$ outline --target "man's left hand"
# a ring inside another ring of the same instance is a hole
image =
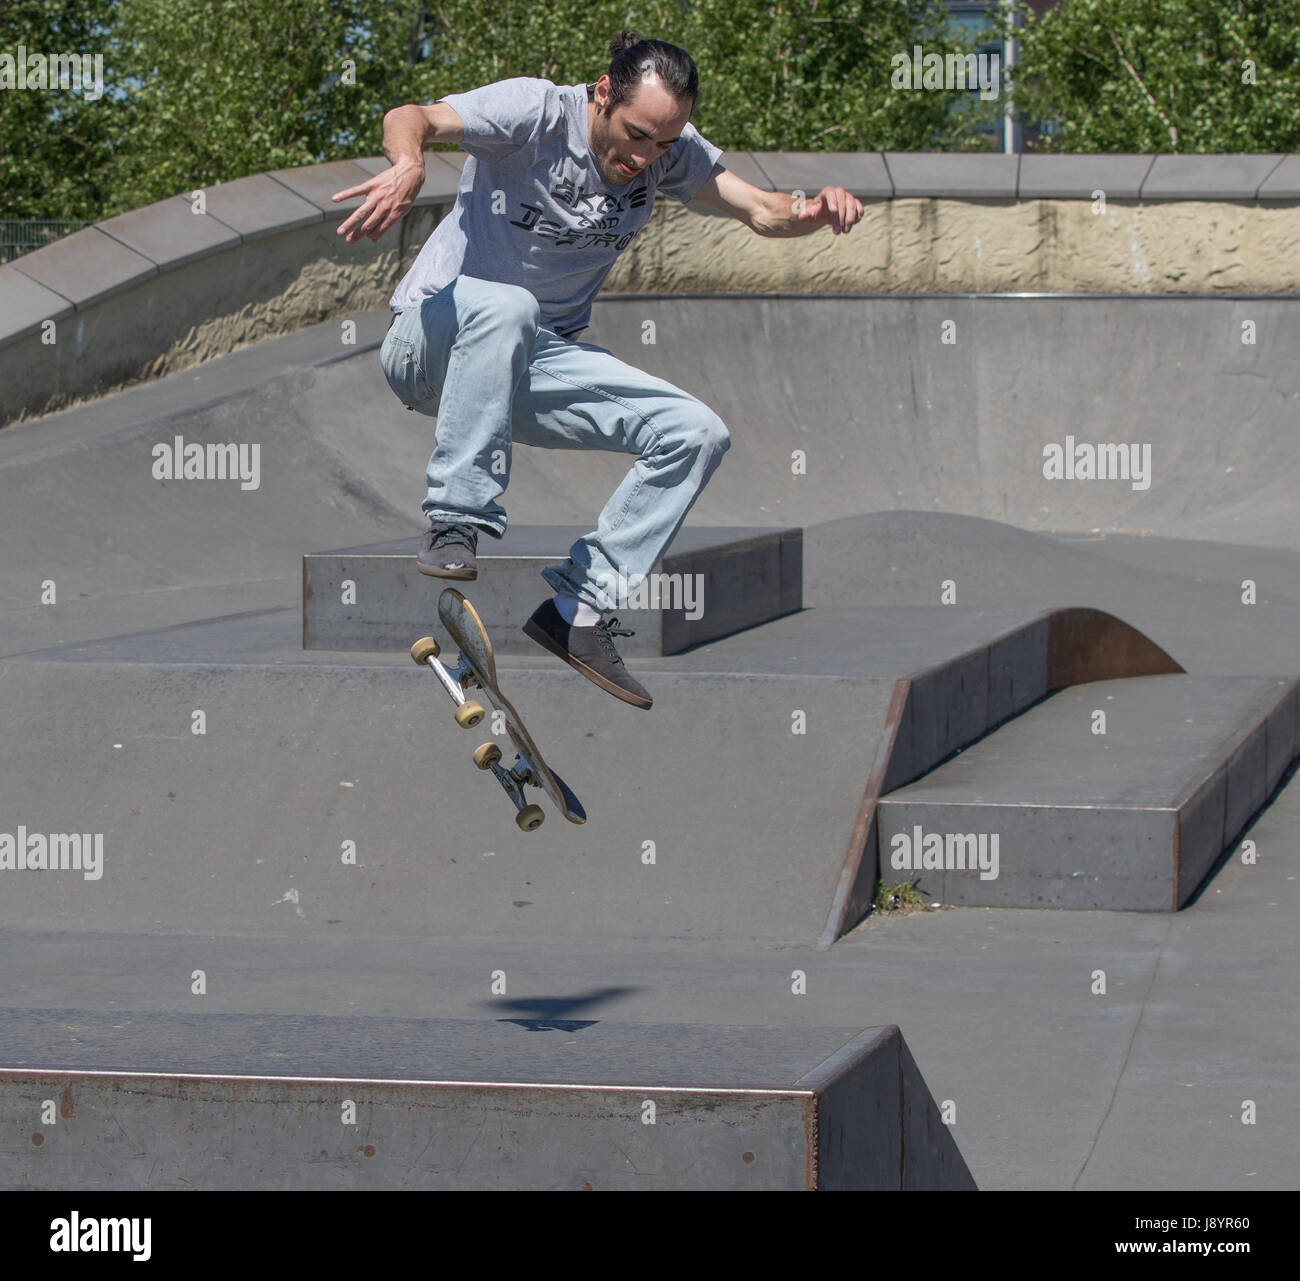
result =
[[[803,210],[798,210],[796,200],[796,216],[798,221],[830,226],[835,234],[847,233],[863,214],[863,204],[842,187],[825,186],[818,195],[810,200],[805,200]]]

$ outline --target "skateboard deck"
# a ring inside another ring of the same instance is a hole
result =
[[[540,787],[569,822],[583,824],[587,814],[573,791],[547,764],[517,711],[499,688],[491,640],[473,605],[456,589],[446,588],[439,596],[438,611],[440,621],[459,651],[457,668],[450,672],[438,659],[439,648],[433,638],[424,638],[411,647],[412,658],[420,665],[432,667],[457,705],[456,719],[461,726],[475,726],[482,718],[482,709],[467,698],[467,691],[478,687],[504,719],[505,728],[517,755],[513,767],[502,766],[500,748],[486,742],[473,755],[478,768],[492,771],[517,807],[516,823],[525,831],[534,830],[544,818],[540,806],[525,804],[524,785]]]

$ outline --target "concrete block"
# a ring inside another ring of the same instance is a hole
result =
[[[204,189],[208,213],[237,232],[246,243],[320,222],[324,215],[318,207],[264,174],[258,174]]]
[[[1021,158],[1018,195],[1022,199],[1063,199],[1092,201],[1096,190],[1103,191],[1107,200],[1136,200],[1140,198],[1142,184],[1151,168],[1153,157],[1141,155],[1103,154],[1024,154]]]
[[[934,153],[886,152],[883,158],[893,185],[895,198],[1016,199],[1020,156],[980,153]]]
[[[157,274],[159,270],[156,264],[93,225],[73,233],[44,248],[23,256],[19,270],[26,276],[65,299],[79,309],[86,308]]]
[[[893,185],[882,156],[877,153],[809,152],[764,152],[761,157],[762,171],[777,191],[788,192],[802,189],[810,199],[826,185],[841,186],[861,198],[869,200],[883,200],[893,197]]]
[[[100,230],[156,264],[160,271],[172,270],[223,249],[231,248],[241,243],[240,234],[214,215],[198,214],[188,196],[178,195],[106,220],[96,225]]]
[[[290,190],[321,210],[327,220],[332,218],[340,220],[363,202],[359,196],[335,204],[331,197],[335,192],[359,185],[374,176],[358,163],[349,160],[328,162],[320,165],[268,171],[268,176],[284,184]]]
[[[73,314],[74,308],[67,299],[27,275],[18,266],[4,265],[0,267],[0,347],[38,332],[45,320],[59,321]]]
[[[1258,198],[1263,185],[1285,157],[1275,154],[1243,155],[1157,155],[1142,186],[1141,200],[1167,200],[1250,201]]]

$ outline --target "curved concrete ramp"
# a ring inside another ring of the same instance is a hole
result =
[[[1293,497],[1300,480],[1292,427],[1300,410],[1300,301],[1288,299],[949,297],[928,298],[800,296],[761,299],[712,297],[618,300],[599,307],[590,337],[637,365],[668,378],[717,409],[732,430],[735,445],[710,484],[709,518],[723,524],[758,518],[804,524],[875,510],[905,508],[982,516],[1034,530],[1119,530],[1298,547]],[[1149,451],[1149,473],[1129,479],[1045,479],[1045,447],[1065,446],[1136,445],[1138,469]]]
[[[1293,511],[1300,470],[1293,429],[1300,403],[1300,304],[1292,300],[1031,298],[612,298],[597,303],[589,339],[702,397],[728,421],[735,443],[689,518],[700,525],[804,525],[900,509],[971,516],[1036,531],[1126,530],[1166,536],[1300,547]],[[0,579],[8,653],[295,600],[302,553],[416,534],[434,421],[403,410],[384,380],[375,350],[388,321],[382,314],[361,319],[357,348],[342,348],[335,323],[258,345],[164,380],[0,432],[0,486],[9,530]],[[626,456],[519,449],[505,506],[516,524],[588,524],[628,467]],[[1081,444],[1127,443],[1150,449],[1150,481],[1045,479],[1043,449],[1072,435]],[[155,452],[179,438],[184,443],[258,445],[260,482],[157,480]],[[993,545],[971,549],[968,536],[947,549],[959,568],[1001,564]],[[54,577],[59,581],[59,618],[40,608],[29,587]],[[1130,611],[1076,594],[1049,604],[1100,604],[1125,618]],[[848,557],[827,572],[852,575],[863,558]],[[816,604],[816,563],[809,557],[809,604]],[[1005,542],[993,526],[977,536]]]
[[[805,611],[672,658],[639,660],[657,700],[650,713],[624,707],[548,657],[501,660],[506,692],[584,804],[590,821],[578,830],[554,817],[536,833],[519,834],[494,779],[473,769],[470,750],[493,734],[456,728],[444,694],[403,655],[323,662],[297,648],[297,618],[285,611],[65,648],[0,663],[10,727],[25,749],[0,779],[0,808],[31,832],[102,833],[103,878],[31,873],[11,885],[4,911],[30,928],[275,932],[495,934],[543,938],[691,938],[813,943],[832,913],[837,936],[864,915],[874,888],[874,802],[1032,705],[1051,689],[1053,653],[1085,636],[1124,634],[1123,665],[1094,669],[1109,678],[1178,666],[1135,633],[1090,611],[1037,616],[942,606]],[[70,797],[59,761],[78,759],[85,782]],[[835,634],[859,638],[851,648],[833,643]]]

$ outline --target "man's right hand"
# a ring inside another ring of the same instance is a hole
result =
[[[339,224],[336,232],[351,244],[365,235],[374,242],[411,209],[425,179],[424,161],[407,160],[399,162],[363,184],[334,193],[331,198],[336,202],[364,195],[364,202]]]

